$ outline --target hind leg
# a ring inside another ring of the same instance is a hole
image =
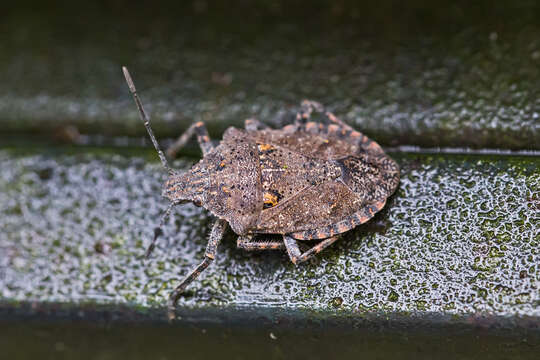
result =
[[[328,124],[319,128],[320,131],[329,135],[338,137],[342,139],[346,139],[350,143],[365,151],[381,154],[383,151],[379,145],[360,132],[356,130],[344,122],[332,113],[328,111],[326,111],[323,105],[317,102],[309,100],[303,100],[301,106],[301,111],[297,114],[296,123],[305,124],[306,128],[314,128],[313,123],[308,123],[313,112],[324,113],[325,119]]]
[[[301,110],[296,119],[301,118],[307,120],[310,118],[312,113],[315,112],[324,113],[327,118],[329,122],[337,125],[343,129],[353,132],[356,132],[352,127],[348,125],[332,113],[328,111],[326,111],[325,107],[321,104],[315,101],[307,100],[303,100],[301,104]]]
[[[319,253],[339,239],[339,236],[334,236],[323,240],[319,243],[310,249],[303,253],[300,251],[297,240],[284,234],[283,238],[286,249],[289,256],[291,260],[294,264],[300,263],[308,260],[312,257]]]
[[[244,127],[247,131],[251,131],[264,130],[269,129],[269,127],[258,120],[254,118],[249,118],[244,121]]]
[[[193,135],[196,135],[203,154],[204,155],[214,148],[209,137],[208,132],[203,122],[199,121],[191,125],[166,151],[169,157],[174,158],[179,150],[188,142]]]

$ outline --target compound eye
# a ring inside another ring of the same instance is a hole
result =
[[[201,202],[197,200],[194,200],[193,203],[195,206],[200,207],[202,206]]]

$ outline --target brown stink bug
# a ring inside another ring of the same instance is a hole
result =
[[[337,240],[339,235],[369,220],[384,207],[387,199],[395,190],[399,182],[399,167],[381,148],[378,144],[346,124],[315,102],[304,101],[294,123],[279,129],[271,129],[256,120],[245,120],[245,130],[228,127],[217,147],[212,144],[203,123],[199,122],[192,125],[168,151],[171,156],[196,133],[204,157],[188,171],[178,172],[171,169],[158,145],[127,69],[123,67],[124,74],[146,128],[164,166],[169,171],[169,177],[164,186],[163,195],[172,202],[162,220],[161,225],[174,205],[191,202],[204,207],[217,217],[211,232],[203,261],[171,293],[168,305],[170,317],[174,317],[176,302],[183,291],[215,258],[218,245],[228,226],[238,235],[237,247],[247,250],[286,250],[292,262],[296,264],[307,260]],[[283,237],[278,241],[256,241],[252,238],[258,234],[274,234]],[[155,230],[154,238],[147,251],[148,256],[161,232],[160,227]],[[305,252],[300,251],[299,242],[315,244]],[[322,122],[311,121],[312,116],[321,116]]]

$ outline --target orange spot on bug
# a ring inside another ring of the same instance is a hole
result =
[[[386,201],[379,201],[381,202],[377,202],[375,205],[380,211],[384,206],[386,203]]]
[[[345,232],[349,230],[349,226],[344,222],[340,222],[342,223],[338,223],[337,226],[339,233],[341,233]]]
[[[295,130],[295,126],[293,125],[286,125],[283,129],[283,131],[287,133],[292,132]]]
[[[315,129],[317,126],[318,125],[314,122],[308,122],[306,125],[306,130],[310,131]]]
[[[272,193],[266,192],[263,194],[263,200],[264,204],[270,207],[273,207],[277,205],[278,203],[278,197]]]
[[[258,147],[259,150],[262,151],[268,151],[274,149],[274,147],[272,145],[268,144],[259,144]]]
[[[368,147],[369,149],[374,150],[382,150],[379,145],[375,142],[372,142]]]
[[[361,224],[362,224],[368,221],[370,218],[363,216],[359,216],[360,225]]]
[[[328,131],[332,133],[334,133],[338,131],[339,130],[339,126],[334,124],[332,124],[328,126]]]
[[[326,112],[327,117],[332,121],[338,123],[339,121],[336,116],[332,113],[328,112]]]

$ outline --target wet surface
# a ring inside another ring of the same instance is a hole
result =
[[[224,239],[215,262],[180,300],[180,307],[203,308],[213,306],[276,308],[339,312],[428,315],[432,313],[451,315],[479,314],[538,318],[540,314],[539,230],[537,225],[540,202],[539,157],[432,155],[393,153],[402,168],[402,179],[399,189],[382,212],[369,223],[347,234],[336,244],[309,263],[296,267],[280,252],[248,253],[235,247],[235,235],[230,234]],[[53,148],[4,149],[0,153],[0,250],[5,256],[0,257],[0,298],[15,303],[24,301],[119,304],[143,308],[162,308],[166,297],[181,276],[194,267],[202,257],[213,218],[206,212],[192,205],[179,206],[164,228],[165,234],[149,261],[140,259],[152,236],[152,231],[168,203],[159,196],[165,176],[152,150]],[[177,167],[184,167],[196,160],[187,158],[176,162]]]
[[[5,132],[49,134],[73,126],[82,133],[140,136],[144,134],[120,71],[120,65],[128,65],[161,137],[175,137],[192,122],[202,120],[208,123],[212,134],[217,135],[227,126],[254,116],[270,124],[283,123],[291,110],[305,97],[323,102],[344,119],[384,145],[403,145],[520,149],[540,149],[540,22],[540,8],[536,2],[481,3],[430,2],[417,0],[403,5],[393,2],[362,3],[346,1],[335,1],[306,7],[304,3],[258,1],[225,7],[200,1],[169,7],[146,9],[117,2],[109,4],[64,5],[61,9],[40,5],[3,12],[0,28],[0,124]]]

